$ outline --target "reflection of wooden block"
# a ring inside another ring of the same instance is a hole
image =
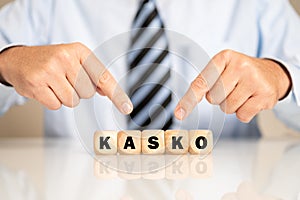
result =
[[[184,130],[169,130],[165,131],[165,138],[166,152],[172,154],[186,154],[188,151],[189,144],[188,131]]]
[[[212,176],[213,170],[213,163],[212,154],[207,155],[209,156],[203,157],[202,157],[198,155],[191,155],[189,156],[190,172],[191,177],[196,178],[208,178]]]
[[[94,161],[94,174],[97,178],[102,179],[107,179],[116,178],[118,174],[117,171],[117,156],[115,155],[102,155],[100,159],[100,157],[96,157]]]
[[[207,130],[190,130],[189,133],[189,152],[192,154],[198,154],[205,155],[209,154],[212,150],[213,146],[213,136],[211,131]]]
[[[141,156],[142,166],[142,177],[145,179],[154,180],[161,179],[165,178],[165,156],[163,155],[143,155]]]
[[[116,154],[117,152],[117,136],[118,132],[116,131],[96,131],[94,135],[94,151],[96,155],[111,154]]]
[[[146,130],[142,131],[142,150],[143,154],[163,154],[165,151],[164,132],[163,130]]]
[[[166,163],[169,163],[167,164],[166,165],[166,178],[169,179],[180,179],[187,178],[189,175],[189,167],[188,156],[186,155],[166,155]]]
[[[133,130],[131,131],[120,131],[118,134],[118,150],[120,154],[140,154],[141,152],[141,131]]]
[[[118,175],[120,178],[128,180],[137,179],[141,178],[141,155],[119,155],[118,158],[118,171],[119,171]]]

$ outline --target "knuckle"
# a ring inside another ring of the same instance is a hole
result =
[[[76,48],[83,48],[86,46],[84,45],[80,42],[75,42],[70,44],[72,45],[72,46]]]
[[[46,74],[57,75],[58,73],[59,72],[65,73],[73,70],[69,70],[72,69],[76,64],[77,60],[75,59],[74,58],[71,52],[64,46],[61,46],[56,48],[54,53],[47,59],[44,65],[44,70],[48,73]]]
[[[256,100],[254,103],[254,100],[251,108],[252,109],[248,109],[248,113],[252,113],[250,114],[255,115],[264,109],[265,105],[265,103],[261,101],[260,102],[258,98],[254,99]]]
[[[224,59],[227,58],[231,57],[235,52],[233,50],[229,49],[224,49],[226,50],[222,50],[220,53],[220,54]]]
[[[56,76],[58,73],[58,68],[56,68],[60,65],[58,65],[55,58],[53,58],[47,62],[42,69],[43,72],[49,76]]]
[[[226,114],[232,114],[236,112],[236,109],[235,108],[239,106],[235,106],[238,104],[234,103],[229,103],[231,104],[228,103],[226,111]]]
[[[89,56],[93,53],[92,52],[88,47],[83,44],[79,42],[74,42],[76,43],[72,43],[71,46],[72,48],[78,50],[76,51],[81,53],[84,58],[85,61],[88,57]]]
[[[46,79],[47,81],[45,73],[41,70],[40,71],[36,73],[32,73],[26,76],[26,81],[29,87],[36,87],[40,85],[42,85],[42,84]]]
[[[222,63],[223,61],[228,59],[231,55],[231,50],[225,49],[227,50],[223,50],[217,54],[212,58],[213,63],[216,65],[218,63]]]
[[[220,106],[219,106],[221,110],[225,113],[227,112],[227,105],[224,101],[224,103],[221,103]]]
[[[255,72],[254,68],[255,69],[256,68],[252,67],[252,62],[248,59],[242,59],[242,61],[240,63],[241,68],[246,69],[251,69],[253,73],[253,70]]]
[[[80,82],[80,84],[77,84],[75,88],[78,95],[81,99],[88,99],[94,96],[96,92],[97,87],[91,82],[89,81],[83,81],[85,82]]]
[[[227,102],[223,103],[221,103],[220,107],[223,112],[227,114],[231,114],[235,113],[235,111],[234,107]]]
[[[66,96],[65,98],[64,105],[68,107],[72,108],[79,104],[79,99],[77,95],[73,92],[69,92]]]
[[[66,101],[62,103],[64,104],[63,105],[67,107],[71,108],[75,107],[72,105],[74,105],[73,101]]]
[[[98,82],[99,86],[102,87],[107,83],[112,80],[112,78],[109,72],[107,71],[109,70],[105,70],[100,76]]]
[[[62,106],[63,105],[59,102],[50,102],[50,104],[45,106],[50,110],[59,110]]]
[[[261,82],[262,84],[263,80],[260,76],[260,72],[259,74],[258,70],[254,69],[254,67],[251,67],[251,70],[247,71],[247,74],[249,74],[250,81],[253,83]]]
[[[255,71],[255,67],[253,67],[250,60],[248,59],[241,59],[239,60],[238,60],[235,66],[235,70],[239,72],[242,75],[246,76],[248,80],[256,81],[258,77],[258,74],[256,70]]]
[[[206,98],[209,103],[212,104],[213,104],[213,100],[211,95],[210,92],[207,92],[206,94]]]
[[[62,104],[60,103],[55,103],[57,104],[53,105],[53,110],[59,110],[62,106]]]
[[[213,103],[211,104],[216,105],[220,105],[222,100],[219,98],[213,98],[212,102],[213,100]]]
[[[61,64],[61,60],[59,54],[59,52],[55,52],[55,53],[46,58],[39,71],[39,73],[50,76],[57,75],[59,70],[60,65],[61,66],[63,66],[66,64]],[[40,75],[42,74],[38,74]]]
[[[73,102],[71,106],[73,108],[79,105],[80,101],[80,99],[79,98],[75,98],[74,97]]]
[[[72,45],[76,46],[80,46],[79,47],[84,45],[80,42],[73,42]]]
[[[79,70],[75,68],[70,69],[72,70],[68,70],[67,74],[66,72],[66,77],[70,83],[74,85],[75,86],[79,85],[80,83],[81,85],[81,81],[82,79],[80,74],[80,70]]]
[[[82,94],[80,94],[80,97],[83,99],[89,99],[93,97],[95,95],[96,91],[97,90],[92,89],[94,90],[89,90],[85,92]]]
[[[206,94],[206,98],[209,103],[213,105],[220,105],[222,101],[222,98],[216,94],[213,93],[215,92],[209,92]]]
[[[207,87],[207,82],[203,76],[201,75],[199,75],[191,84],[191,88],[196,91],[201,91],[206,89]]]
[[[62,46],[56,51],[55,56],[54,60],[55,59],[58,59],[60,63],[61,62],[66,63],[66,62],[70,62],[71,59],[72,61],[71,56],[68,50],[63,46]]]
[[[220,106],[222,111],[226,113],[227,114],[232,114],[236,112],[236,110],[239,106],[238,107],[239,103],[239,100],[234,96],[230,96],[230,97],[226,99],[226,100],[222,102]]]
[[[251,117],[246,113],[239,111],[236,113],[237,118],[242,122],[247,123],[251,120]]]

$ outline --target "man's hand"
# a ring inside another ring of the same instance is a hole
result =
[[[123,114],[129,114],[132,110],[133,106],[129,98],[121,88],[111,74],[89,49],[80,43],[46,46],[26,47],[14,47],[5,51],[0,54],[0,73],[4,80],[12,85],[19,94],[26,97],[35,99],[50,109],[55,110],[60,108],[62,104],[69,107],[73,107],[79,104],[81,98],[85,99],[93,96],[96,92],[109,98]]]
[[[274,107],[278,100],[286,95],[291,85],[291,82],[289,76],[280,65],[273,61],[265,59],[260,59],[247,56],[246,55],[229,50],[225,50],[215,56],[198,76],[191,84],[190,87],[175,109],[175,115],[178,119],[182,120],[188,116],[205,95],[209,103],[220,106],[220,107],[225,113],[230,114],[236,113],[239,120],[246,123],[250,121],[256,114],[265,109],[270,109]]]

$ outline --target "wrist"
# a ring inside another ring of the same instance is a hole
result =
[[[278,94],[278,99],[279,101],[285,99],[291,91],[292,89],[292,81],[291,76],[289,72],[285,66],[280,62],[276,60],[267,58],[268,61],[272,62],[278,74],[277,76]]]
[[[14,55],[9,52],[16,48],[20,47],[20,45],[18,46],[11,46],[2,50],[0,53],[0,83],[7,86],[12,87],[12,84],[10,83],[9,82],[5,76],[5,70],[8,66],[9,60],[8,62],[8,57],[13,56]]]
[[[12,87],[12,85],[6,81],[4,77],[3,78],[3,74],[4,62],[2,62],[1,55],[0,53],[0,84],[2,84],[6,86]]]
[[[3,69],[5,64],[4,63],[3,58],[3,54],[1,51],[0,56],[0,84],[7,85],[5,86],[10,86],[10,84],[6,82],[2,74],[3,74]]]

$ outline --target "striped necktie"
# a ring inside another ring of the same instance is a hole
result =
[[[168,43],[163,23],[160,17],[155,4],[155,0],[142,0],[137,13],[134,19],[131,35],[131,41],[127,58],[130,71],[128,75],[128,92],[134,106],[134,109],[128,120],[128,129],[138,129],[142,130],[149,129],[160,129],[165,130],[171,128],[173,121],[173,112],[175,105],[172,101],[172,91],[169,89],[171,72],[170,67],[170,59],[168,49]]]

